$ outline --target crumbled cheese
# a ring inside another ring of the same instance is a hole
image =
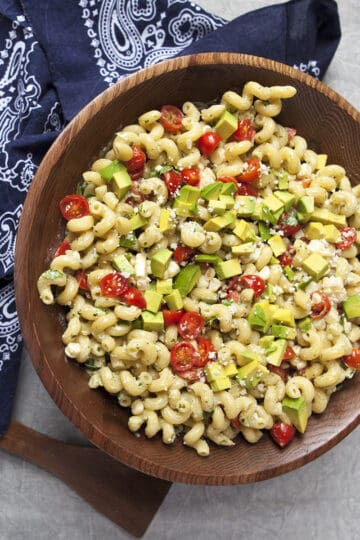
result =
[[[311,240],[307,246],[308,250],[313,253],[319,253],[320,255],[327,256],[332,256],[334,253],[334,249],[326,240],[322,239],[318,240]]]
[[[341,302],[347,298],[347,294],[342,278],[334,276],[324,277],[322,284],[322,288],[324,293],[329,297],[329,299],[335,302]]]

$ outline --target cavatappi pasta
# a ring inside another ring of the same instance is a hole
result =
[[[58,303],[67,307],[67,326],[63,335],[66,356],[84,365],[90,375],[89,388],[102,387],[130,411],[128,426],[134,434],[143,428],[147,438],[160,434],[165,445],[173,443],[178,435],[201,456],[209,455],[209,441],[222,446],[233,446],[239,432],[250,443],[256,443],[267,429],[282,447],[292,439],[296,429],[303,434],[311,413],[323,413],[333,392],[359,368],[360,264],[358,259],[360,222],[359,187],[352,187],[343,167],[327,163],[327,155],[317,155],[295,130],[276,123],[284,99],[292,98],[297,91],[291,86],[264,87],[254,82],[246,83],[241,93],[226,91],[219,102],[203,108],[186,101],[180,110],[172,106],[146,112],[115,135],[111,148],[84,172],[79,194],[66,196],[59,205],[67,221],[66,236],[48,268],[38,279],[39,296],[45,304]]]

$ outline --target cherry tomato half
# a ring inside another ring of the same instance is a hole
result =
[[[297,219],[296,210],[292,208],[288,212],[284,212],[281,216],[279,220],[276,228],[282,231],[286,237],[291,236],[295,234],[301,229],[301,225]]]
[[[212,344],[208,339],[201,337],[199,337],[197,341],[198,343],[198,351],[199,355],[194,365],[199,368],[199,367],[203,367],[208,363],[211,358],[211,356],[214,356],[215,350]]]
[[[230,176],[224,176],[216,178],[216,181],[224,183],[233,183],[236,189],[236,194],[238,191],[238,184],[235,178]]]
[[[279,261],[279,262],[282,267],[291,266],[292,262],[293,262],[293,258],[290,252],[291,251],[287,251],[278,257]]]
[[[239,303],[240,301],[240,293],[236,290],[229,290],[227,294],[227,298],[231,300],[236,303]]]
[[[138,145],[133,145],[132,149],[133,151],[133,156],[130,160],[123,162],[132,180],[136,180],[142,177],[146,161],[146,156],[142,149]]]
[[[261,296],[264,291],[266,285],[264,280],[260,276],[254,275],[249,274],[249,275],[238,276],[234,278],[230,283],[228,289],[229,290],[237,289],[239,285],[244,288],[249,288],[253,289],[254,293],[254,298]]]
[[[189,382],[194,382],[199,381],[201,377],[204,377],[204,373],[202,369],[190,369],[179,374],[182,378]]]
[[[217,147],[221,141],[221,137],[215,132],[208,131],[203,134],[198,140],[198,147],[200,151],[204,156],[208,157]]]
[[[198,338],[202,332],[205,326],[203,317],[199,313],[195,312],[188,312],[183,314],[178,324],[178,330],[180,335],[185,339],[189,340]]]
[[[270,431],[270,433],[274,441],[282,448],[289,444],[294,437],[297,430],[292,425],[282,422],[278,422],[273,425]]]
[[[191,248],[187,246],[179,246],[177,247],[176,247],[173,253],[173,255],[175,262],[179,264],[190,259],[193,255],[195,251]]]
[[[141,291],[136,288],[130,287],[122,293],[121,294],[121,300],[130,306],[135,306],[141,309],[146,309],[146,301]]]
[[[248,160],[244,161],[243,168],[243,172],[237,176],[237,180],[241,182],[255,182],[260,176],[260,162],[258,158],[251,158]]]
[[[345,250],[353,245],[357,238],[357,232],[355,228],[351,227],[340,228],[341,240],[341,241],[335,245],[337,249]]]
[[[346,364],[349,367],[356,370],[360,370],[360,349],[358,348],[353,348],[351,354],[346,356],[342,357],[342,362]]]
[[[126,203],[134,207],[140,205],[145,199],[145,198],[144,194],[140,191],[139,182],[135,181],[133,181],[130,191],[126,199],[125,200]]]
[[[296,356],[296,354],[294,350],[291,346],[287,346],[283,356],[282,360],[285,361],[292,359]]]
[[[118,297],[122,295],[129,287],[129,283],[128,279],[124,277],[121,273],[117,272],[113,272],[104,276],[100,281],[100,288],[103,295],[109,297]]]
[[[71,249],[70,243],[66,240],[62,240],[64,241],[60,244],[55,253],[54,256],[55,257],[62,255],[66,253],[66,251]]]
[[[89,288],[87,276],[86,272],[83,270],[78,270],[75,274],[75,278],[77,279],[79,286],[79,288],[85,290],[89,290]]]
[[[171,350],[170,357],[170,362],[172,367],[175,371],[180,373],[185,372],[192,369],[197,359],[198,354],[194,347],[191,343],[187,342],[180,342],[175,345]]]
[[[284,369],[279,366],[275,366],[271,364],[267,364],[267,368],[268,368],[270,372],[274,373],[280,376],[283,381],[286,382],[287,378],[287,370]]]
[[[288,127],[284,128],[286,129],[288,136],[288,143],[296,136],[297,132],[297,130],[293,128]]]
[[[76,219],[88,215],[90,211],[88,202],[86,198],[80,195],[74,194],[65,196],[60,202],[60,210],[63,216],[67,220]]]
[[[311,307],[311,312],[310,316],[313,320],[317,320],[321,319],[329,312],[331,308],[331,304],[329,299],[322,291],[318,290],[311,293],[311,298],[315,303]]]
[[[171,105],[164,105],[161,109],[161,116],[159,121],[166,131],[170,133],[175,133],[179,132],[182,128],[182,121],[184,116],[181,110],[175,106]]]
[[[254,137],[255,137],[256,131],[250,119],[248,118],[238,119],[238,125],[237,130],[233,133],[232,138],[237,141],[243,141],[247,140],[249,141],[253,141]]]
[[[259,193],[257,189],[252,185],[248,183],[240,182],[238,183],[238,187],[237,194],[240,195],[251,196],[255,197],[259,197]]]
[[[173,196],[180,187],[182,183],[182,177],[180,173],[176,171],[172,170],[163,173],[163,175],[164,181],[166,185],[170,195]]]
[[[192,168],[187,168],[182,170],[181,173],[183,181],[188,184],[192,186],[198,186],[200,181],[200,173],[199,169],[195,167],[190,167]]]
[[[178,311],[168,310],[165,309],[161,312],[163,313],[164,322],[164,326],[167,327],[171,325],[176,324],[180,321],[181,318],[184,313],[182,310]]]

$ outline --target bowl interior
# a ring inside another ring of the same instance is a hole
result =
[[[279,122],[286,126],[295,127],[307,140],[310,148],[329,155],[329,162],[343,165],[354,183],[360,172],[360,154],[356,143],[360,137],[359,114],[343,99],[314,79],[274,62],[244,55],[211,54],[175,59],[141,72],[112,87],[87,106],[72,122],[54,144],[43,161],[34,180],[25,204],[17,240],[16,265],[16,298],[21,327],[33,362],[44,384],[56,403],[70,419],[94,444],[128,465],[158,477],[191,483],[226,484],[260,480],[288,471],[313,459],[335,444],[359,423],[360,399],[359,377],[344,385],[343,390],[332,397],[324,415],[311,417],[306,435],[297,438],[287,450],[281,451],[265,436],[254,447],[241,440],[231,449],[212,447],[209,458],[199,458],[194,451],[184,448],[180,442],[170,447],[163,445],[159,437],[149,441],[143,435],[138,439],[127,430],[128,411],[118,408],[116,401],[101,391],[88,390],[86,373],[75,364],[65,360],[61,336],[62,308],[43,306],[38,297],[35,281],[48,264],[64,233],[64,224],[58,210],[58,202],[65,194],[72,193],[83,172],[121,126],[134,122],[141,113],[169,103],[179,106],[187,100],[205,103],[218,99],[228,89],[240,91],[247,80],[255,80],[264,85],[294,84],[298,92],[295,98],[285,101]]]

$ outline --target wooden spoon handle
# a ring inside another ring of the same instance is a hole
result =
[[[0,441],[0,448],[39,466],[55,475],[71,487],[92,506],[111,520],[135,536],[139,537],[143,535],[157,511],[171,486],[170,482],[154,478],[126,467],[103,452],[93,447],[73,445],[48,437],[13,420],[5,435]]]

